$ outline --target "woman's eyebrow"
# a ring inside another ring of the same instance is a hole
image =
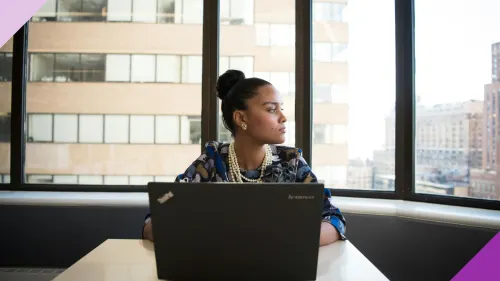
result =
[[[275,105],[283,105],[282,101],[281,103],[279,102],[274,102],[268,101],[263,103],[262,104],[262,105],[266,105],[270,104]]]

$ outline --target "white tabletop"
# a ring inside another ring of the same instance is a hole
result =
[[[107,240],[57,277],[54,281],[135,281],[139,280],[144,281],[157,280],[155,257],[153,243],[143,240]],[[348,241],[339,241],[330,245],[321,247],[319,252],[318,271],[317,280],[324,281],[328,280],[343,281],[351,281],[368,280],[375,281],[388,280],[379,270]]]

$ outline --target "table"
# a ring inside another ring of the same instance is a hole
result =
[[[133,281],[139,280],[144,281],[157,280],[154,247],[152,242],[144,240],[121,240],[111,239],[104,242],[58,276],[54,281]],[[320,248],[318,264],[318,272],[317,281],[324,281],[331,280],[340,281],[355,281],[364,280],[377,281],[388,280],[381,272],[348,241],[338,241],[334,243]]]

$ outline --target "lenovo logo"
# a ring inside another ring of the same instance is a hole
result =
[[[171,192],[169,192],[165,194],[157,199],[157,201],[161,204],[165,203],[167,201],[175,195]]]
[[[289,195],[288,198],[290,200],[311,200],[315,198],[315,196],[301,196]]]

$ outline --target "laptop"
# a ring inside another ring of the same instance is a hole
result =
[[[316,279],[324,194],[324,185],[317,183],[312,184],[290,183],[279,184],[261,183],[236,184],[232,183],[157,183],[148,183],[149,202],[152,220],[157,273],[159,279],[172,280],[292,280],[300,281]]]

